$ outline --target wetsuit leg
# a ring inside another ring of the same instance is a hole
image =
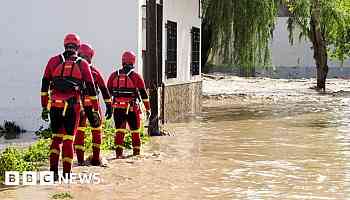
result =
[[[62,139],[65,131],[64,128],[62,112],[63,112],[63,109],[59,108],[51,108],[50,112],[50,116],[51,122],[50,124],[52,132],[52,142],[50,148],[49,160],[50,164],[50,171],[55,171],[53,172],[58,173],[59,158],[60,152],[60,144],[62,143]]]
[[[83,110],[80,113],[79,127],[78,128],[75,136],[74,143],[74,147],[78,162],[79,165],[83,165],[84,161],[84,155],[85,149],[84,145],[85,133],[86,123],[87,119],[85,114]]]
[[[127,118],[129,126],[131,131],[132,139],[133,155],[139,155],[140,153],[141,143],[140,132],[141,118],[140,113],[136,112],[129,112]]]
[[[100,149],[102,133],[102,117],[101,118],[101,123],[100,121],[101,126],[100,127],[92,128],[92,144],[93,152],[92,159],[91,161],[92,165],[100,165]],[[99,111],[101,117],[102,115],[102,113],[101,109],[99,106]]]
[[[62,148],[63,154],[63,173],[66,174],[71,172],[73,157],[73,144],[74,136],[77,130],[79,124],[80,114],[80,104],[77,103],[67,108],[66,114],[64,118],[64,125],[67,133],[68,134],[63,137],[63,144]]]
[[[125,114],[125,110],[117,109],[115,109],[114,114],[114,119],[116,130],[115,138],[116,152],[116,157],[119,158],[123,158],[124,140],[125,135],[127,132],[126,127],[127,115]]]

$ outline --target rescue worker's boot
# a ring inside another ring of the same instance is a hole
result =
[[[125,129],[118,129],[117,128],[115,137],[116,153],[116,158],[119,159],[125,158],[123,156],[124,143],[124,141],[125,133],[128,131]]]
[[[138,130],[137,131],[133,131],[131,132],[132,136],[132,140],[133,154],[135,156],[140,155],[140,151],[141,143],[140,134]]]
[[[73,144],[74,136],[70,135],[65,135],[63,138],[62,154],[63,160],[62,158],[63,166],[63,173],[64,177],[69,178],[70,176],[72,166],[73,156]]]
[[[59,161],[60,149],[60,145],[62,142],[62,140],[63,134],[52,134],[52,142],[50,148],[49,160],[50,164],[50,171],[53,171],[54,173],[54,177],[56,182],[58,179],[58,169]]]
[[[100,151],[101,139],[102,127],[98,127],[100,128],[92,128],[92,140],[93,156],[92,154],[91,164],[94,166],[100,166],[101,164]]]
[[[84,127],[79,127],[76,134],[74,141],[74,149],[77,157],[78,163],[79,166],[83,166],[85,164],[84,157],[85,147],[84,147],[85,129]]]

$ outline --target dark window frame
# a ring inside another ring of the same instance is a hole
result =
[[[167,33],[167,37],[166,56],[166,60],[165,64],[166,64],[165,68],[166,76],[168,79],[173,78],[177,78],[177,22],[171,21],[168,20],[166,25]]]
[[[191,65],[190,67],[192,76],[199,75],[200,75],[200,46],[201,40],[200,32],[200,28],[196,27],[192,27],[191,32]]]

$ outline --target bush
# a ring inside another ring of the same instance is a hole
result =
[[[49,150],[51,141],[50,139],[41,139],[35,143],[28,148],[29,149],[24,150],[24,159],[26,162],[30,162],[37,163],[45,161],[48,158],[50,149]]]
[[[6,148],[0,155],[0,181],[4,181],[4,176],[6,171],[30,171],[37,170],[44,162],[48,160],[49,153],[51,141],[51,139],[46,139],[42,139],[48,137],[50,134],[50,138],[52,133],[51,133],[50,129],[43,129],[42,127],[35,133],[40,139],[28,148],[23,150],[12,147]],[[114,141],[115,131],[110,122],[106,122],[103,126],[104,128],[104,132],[101,146],[101,150],[106,151],[115,149]],[[86,128],[85,143],[85,147],[87,151],[92,151],[91,127]],[[131,138],[131,134],[129,132],[125,137],[125,148],[132,148]],[[148,134],[145,131],[143,127],[141,130],[141,137],[142,143],[148,142],[149,138]]]
[[[41,139],[50,139],[52,136],[52,132],[50,128],[45,129],[43,128],[45,127],[41,126],[38,131],[35,132],[35,135]]]
[[[9,147],[5,149],[5,151],[0,154],[0,181],[4,181],[5,172],[8,171],[21,171],[19,172],[26,171],[32,171],[37,169],[33,164],[33,163],[25,161],[24,156],[23,150],[19,150],[13,147]]]
[[[112,125],[111,121],[106,121],[103,126],[103,137],[102,139],[101,150],[105,151],[114,150],[115,150],[115,148],[114,139],[116,130]],[[85,148],[87,152],[91,152],[92,150],[92,138],[91,129],[89,126],[86,130],[85,135]],[[124,144],[125,148],[130,149],[132,148],[132,139],[131,134],[130,132],[125,135],[124,142]],[[149,139],[149,137],[145,130],[143,126],[141,126],[141,135],[140,133],[142,143],[146,143]]]
[[[102,140],[101,149],[104,150],[115,150],[115,138],[114,140],[115,133],[115,129],[110,128],[106,128],[105,130],[104,128],[104,132]]]
[[[6,171],[28,171],[37,170],[43,162],[47,160],[49,155],[49,151],[50,141],[49,139],[41,139],[26,149],[21,150],[14,147],[9,147],[4,150],[0,155],[0,181],[4,181],[4,176]]]

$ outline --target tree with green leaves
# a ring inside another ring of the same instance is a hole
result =
[[[335,5],[338,12],[341,12],[341,15],[345,18],[342,18],[342,23],[345,25],[340,27],[342,28],[336,33],[340,33],[337,35],[333,34],[331,38],[330,37],[331,42],[334,46],[335,47],[331,53],[331,56],[338,59],[342,61],[350,57],[350,1],[341,0],[337,0]]]
[[[217,55],[226,63],[231,63],[242,68],[242,75],[250,75],[256,66],[265,66],[269,64],[270,58],[269,42],[272,37],[272,34],[278,9],[279,0],[202,0],[203,11],[202,26],[202,68],[207,62],[210,54]]]
[[[293,33],[296,29],[297,26],[300,31],[300,38],[307,37],[312,44],[317,71],[317,84],[315,89],[321,89],[325,90],[326,80],[328,72],[328,63],[329,55],[340,60],[345,60],[350,52],[349,34],[350,20],[350,1],[346,0],[284,0],[284,3],[289,7],[290,15],[288,22],[288,28],[290,32],[290,42],[293,43]]]
[[[265,66],[269,65],[270,57],[269,43],[272,35],[279,5],[283,3],[288,6],[290,13],[288,28],[290,32],[290,40],[293,44],[293,32],[296,30],[301,30],[301,37],[304,36],[310,40],[313,46],[314,56],[317,69],[317,82],[316,89],[325,89],[326,80],[328,72],[328,59],[331,57],[344,61],[350,54],[350,0],[202,0],[203,11],[202,28],[202,47],[202,69],[207,62],[210,54],[217,55],[222,59],[224,63],[230,63],[238,66],[246,72],[242,74],[251,75],[252,69],[257,66]]]

